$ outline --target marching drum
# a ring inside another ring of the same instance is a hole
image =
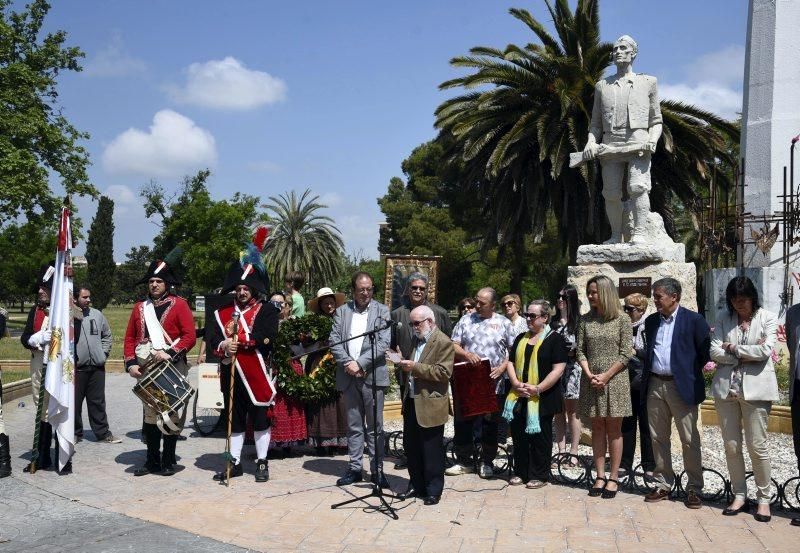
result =
[[[159,413],[157,425],[163,433],[179,433],[180,429],[172,420],[171,416],[181,419],[181,410],[186,408],[195,391],[184,376],[169,360],[154,363],[152,359],[142,367],[144,374],[134,386],[132,391],[138,398]],[[164,429],[165,424],[169,430]]]

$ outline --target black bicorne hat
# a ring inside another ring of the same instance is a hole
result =
[[[38,293],[39,288],[45,288],[49,290],[52,290],[55,272],[55,262],[51,260],[51,263],[42,265],[40,267],[36,285],[33,293]]]
[[[173,267],[163,260],[154,260],[149,266],[147,271],[143,278],[138,281],[137,284],[145,284],[152,278],[161,278],[166,284],[177,286],[181,283]]]
[[[226,294],[240,285],[246,285],[253,291],[265,295],[270,288],[270,281],[265,272],[253,265],[247,263],[243,268],[239,261],[231,262],[220,294]]]

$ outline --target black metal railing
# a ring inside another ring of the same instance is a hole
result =
[[[591,457],[574,455],[567,453],[558,453],[552,456],[551,469],[551,482],[570,486],[590,488],[594,481],[594,463]],[[697,494],[704,500],[709,502],[730,503],[734,496],[731,483],[722,473],[714,469],[703,467],[704,489]],[[771,498],[771,507],[800,513],[800,476],[794,476],[782,484],[772,479],[774,492]],[[645,494],[654,489],[654,483],[640,465],[619,478],[621,490]],[[510,477],[513,473],[513,446],[500,444],[494,466],[494,475]],[[400,459],[406,458],[403,448],[403,431],[386,432],[386,451],[388,455]],[[678,499],[686,496],[685,482],[688,478],[684,470],[676,478],[671,494]],[[452,438],[445,438],[445,448],[449,465],[455,463]],[[746,475],[746,483],[753,479],[753,473],[749,471]],[[477,459],[480,452],[480,443],[476,443]],[[755,498],[748,495],[748,501],[755,503]],[[749,491],[755,486],[748,486]]]

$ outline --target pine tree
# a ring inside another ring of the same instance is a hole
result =
[[[92,306],[100,310],[104,309],[111,299],[114,279],[114,272],[116,267],[113,256],[113,242],[114,226],[113,219],[114,201],[101,195],[96,214],[91,224],[88,234],[86,256],[88,267],[87,281],[92,293]]]

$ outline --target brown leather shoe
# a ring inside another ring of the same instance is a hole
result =
[[[656,489],[647,494],[644,498],[645,502],[652,503],[661,501],[667,499],[671,493],[669,491],[662,488],[656,488]]]
[[[684,503],[687,508],[694,509],[700,509],[702,506],[702,501],[699,497],[694,490],[690,490]]]

